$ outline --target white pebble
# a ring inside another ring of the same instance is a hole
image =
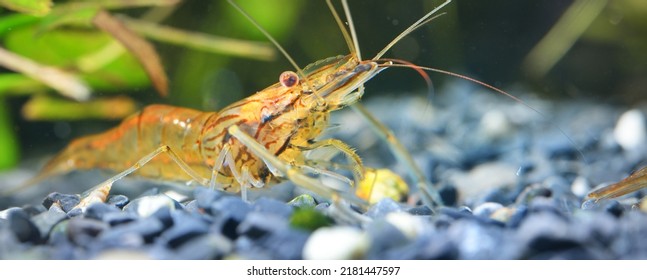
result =
[[[305,245],[303,251],[303,255],[304,259],[315,260],[331,260],[354,259],[362,258],[370,246],[369,238],[360,230],[352,227],[344,226],[330,227],[321,228],[312,233]]]
[[[571,186],[571,190],[576,196],[581,197],[585,196],[590,190],[591,188],[590,184],[587,180],[587,179],[581,176],[577,176],[579,177],[576,177]]]
[[[175,203],[172,199],[167,196],[163,194],[157,194],[159,195],[149,196],[138,199],[137,207],[136,212],[142,217],[147,217],[151,215],[160,209],[164,207],[168,207],[171,209],[175,209]],[[133,206],[130,205],[135,204],[131,202],[130,204],[126,205],[126,209]]]
[[[644,115],[640,110],[634,109],[622,114],[619,119],[614,130],[614,136],[617,143],[626,151],[639,151],[644,148],[647,143],[647,135]]]
[[[480,122],[481,128],[486,137],[492,139],[496,139],[506,135],[510,132],[511,128],[511,124],[506,115],[502,111],[498,110],[494,110],[486,113],[483,116]]]
[[[385,217],[386,221],[390,223],[406,236],[411,239],[416,237],[424,231],[424,227],[420,219],[406,212],[391,212]]]

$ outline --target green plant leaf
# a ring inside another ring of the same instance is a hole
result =
[[[19,158],[19,151],[18,142],[15,135],[13,128],[14,125],[10,119],[7,110],[6,105],[3,99],[0,99],[0,170],[8,169],[14,166],[18,162]]]
[[[51,11],[52,1],[50,0],[0,0],[0,5],[12,10],[20,12],[38,16],[42,16],[46,15]]]
[[[80,67],[79,62],[87,56],[96,54],[115,41],[110,36],[99,31],[84,29],[55,29],[39,34],[37,26],[29,26],[16,29],[6,36],[5,45],[9,50],[38,62],[42,64],[61,68],[73,73],[75,72],[91,87],[95,90],[108,90],[112,91],[145,87],[149,85],[149,79],[136,59],[126,52],[121,53],[115,57],[110,57],[98,67]],[[101,60],[99,56],[94,59]]]
[[[45,95],[32,97],[24,106],[22,111],[24,119],[33,120],[73,120],[96,119],[112,119],[116,120],[121,119],[135,112],[137,108],[134,101],[130,97],[121,96],[105,98],[99,98],[86,102],[81,103],[64,99],[49,97]]]
[[[21,74],[15,73],[5,73],[0,75],[0,96],[13,95],[18,95],[31,94],[45,90],[47,90],[45,86],[39,82],[32,79]]]

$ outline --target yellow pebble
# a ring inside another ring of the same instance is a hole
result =
[[[404,180],[398,175],[388,169],[366,169],[364,175],[363,179],[360,183],[356,191],[356,195],[372,204],[373,204],[384,198],[390,198],[396,201],[400,201],[408,194],[409,190],[408,186]]]

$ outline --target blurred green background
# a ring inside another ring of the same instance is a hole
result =
[[[278,52],[271,58],[242,57],[194,46],[188,40],[173,43],[146,35],[146,39],[156,47],[168,77],[170,97],[162,98],[155,92],[136,58],[126,52],[115,52],[111,36],[93,26],[90,20],[99,8],[108,9],[111,14],[195,34],[248,40],[263,43],[259,50],[274,49],[265,37],[226,1],[159,1],[149,0],[121,1],[40,1],[45,6],[15,7],[23,1],[0,0],[0,47],[41,64],[51,66],[76,75],[91,89],[91,103],[81,103],[62,96],[50,88],[0,64],[0,169],[12,168],[25,158],[42,156],[61,148],[73,138],[114,126],[123,114],[152,103],[164,103],[210,111],[216,110],[275,83],[280,73],[293,67]],[[565,1],[561,0],[527,1],[506,0],[474,1],[455,0],[443,10],[445,14],[405,38],[384,56],[451,71],[478,79],[504,89],[519,85],[528,87],[547,98],[585,98],[607,103],[630,104],[647,99],[647,3],[643,0],[606,1],[602,0]],[[346,44],[324,1],[276,0],[238,0],[239,4],[280,42],[301,67],[325,57],[349,53]],[[442,2],[438,1],[348,0],[357,30],[363,57],[370,58],[409,25]],[[366,98],[386,94],[425,94],[426,86],[419,74],[407,69],[391,69],[373,79],[367,86]],[[438,94],[442,94],[442,84],[453,77],[430,73]],[[341,3],[333,1],[341,14]]]

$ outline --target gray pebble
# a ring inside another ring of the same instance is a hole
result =
[[[34,224],[39,230],[41,235],[41,239],[45,241],[48,237],[50,232],[55,225],[61,221],[67,218],[67,214],[65,212],[54,210],[54,207],[50,207],[49,211],[41,213],[35,216],[31,219]]]
[[[209,210],[212,203],[225,195],[223,192],[210,189],[211,188],[198,187],[193,191],[193,195],[197,204],[197,207],[202,209]]]
[[[290,228],[284,228],[284,229],[277,231],[272,234],[268,235],[261,240],[261,246],[271,253],[273,259],[286,259],[290,260],[301,259],[303,258],[302,253],[304,247],[309,237],[309,233],[304,231]]]
[[[365,214],[367,216],[373,218],[385,218],[388,213],[395,212],[404,211],[401,205],[396,202],[390,198],[384,198],[379,201],[375,204],[371,206]]]
[[[384,219],[378,219],[369,224],[366,230],[368,236],[371,240],[371,244],[373,244],[367,253],[367,258],[372,259],[380,259],[384,258],[384,253],[390,249],[400,246],[403,246],[407,244],[409,240],[406,235],[392,224]]]
[[[285,203],[271,198],[261,197],[252,204],[253,211],[258,212],[274,215],[278,215],[278,216],[286,218],[290,216],[293,212],[293,208],[289,205]]]

